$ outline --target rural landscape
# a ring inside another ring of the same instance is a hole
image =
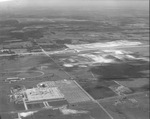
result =
[[[55,5],[56,9],[47,5],[46,1],[43,7],[40,2],[33,7],[35,1],[31,2],[21,2],[16,4],[24,4],[24,6],[15,8],[16,2],[12,0],[13,1],[0,2],[0,119],[149,119],[149,16],[147,7],[133,8],[132,5],[124,8],[111,6],[99,9],[98,3],[96,4],[91,4],[90,9],[87,5],[91,3],[81,4],[70,4],[72,7]],[[144,0],[144,3],[138,0],[139,4],[146,5],[147,1]],[[113,2],[118,0],[109,0]]]

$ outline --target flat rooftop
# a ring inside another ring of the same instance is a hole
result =
[[[59,99],[64,98],[64,96],[57,87],[47,87],[43,88],[38,88],[28,89],[25,91],[26,97],[27,95],[27,100],[30,101],[35,101],[44,100]]]

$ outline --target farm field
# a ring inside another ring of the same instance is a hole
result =
[[[149,13],[147,0],[141,1],[137,0],[133,1],[129,1],[107,0],[107,2],[103,1],[95,1],[83,0],[85,1],[73,0],[70,1],[66,0],[46,1],[38,0],[34,1],[24,0],[16,2],[16,0],[7,1],[3,0],[0,0],[0,119],[149,119],[149,18],[148,13]],[[60,1],[65,1],[57,5]]]

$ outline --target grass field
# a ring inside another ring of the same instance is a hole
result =
[[[122,100],[121,99],[119,103],[117,103],[118,99],[118,97],[114,98],[110,98],[103,100],[99,100],[99,103],[103,105],[106,110],[116,119],[125,119],[123,118],[132,119],[149,119],[149,92],[142,92],[140,93],[135,94],[127,96],[126,96],[127,98]]]

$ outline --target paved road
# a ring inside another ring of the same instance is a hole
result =
[[[115,97],[110,97],[97,100],[99,102],[108,101],[108,100],[120,98],[120,96],[113,96]],[[142,92],[134,93],[130,94],[126,94],[126,97],[131,96],[139,95],[140,94],[149,93],[149,91],[146,91]]]
[[[78,53],[76,52],[80,53],[80,51],[77,51],[77,52],[74,50],[67,48],[69,49],[65,49],[62,51],[45,51],[44,49],[40,49],[43,51],[39,52],[30,52],[24,53],[10,54],[0,54],[0,57],[7,56],[11,56],[18,55],[22,56],[27,55],[38,55],[45,54],[45,53],[49,55],[54,54],[61,54],[67,52]],[[136,47],[134,48],[139,47],[149,47],[149,45],[142,45],[138,46],[130,46],[122,47],[124,46],[121,47],[111,47],[115,49],[116,48],[116,49],[119,48],[130,48],[134,47],[132,48]],[[88,52],[95,50],[99,50],[97,49],[83,49],[82,52],[85,51],[90,51]],[[104,47],[101,49],[105,49],[108,47]],[[44,51],[46,52],[43,52]]]

